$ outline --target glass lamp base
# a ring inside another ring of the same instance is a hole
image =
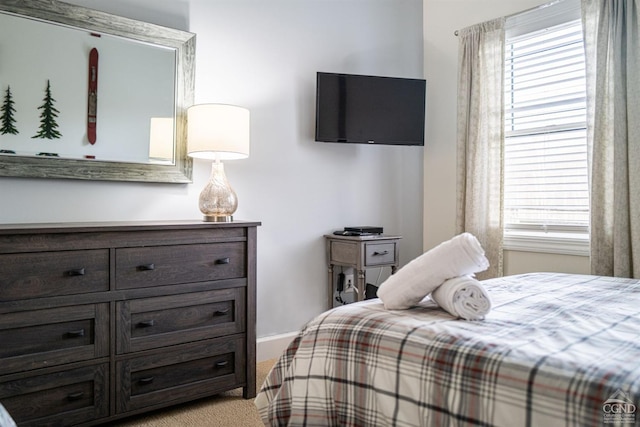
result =
[[[231,188],[224,172],[224,168],[222,163],[216,162],[212,164],[212,172],[207,184],[200,194],[199,201],[200,210],[204,215],[204,222],[233,222],[233,214],[237,208],[237,197],[235,191]]]

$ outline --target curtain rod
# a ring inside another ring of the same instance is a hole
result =
[[[527,9],[526,10],[514,13],[504,16],[505,20],[515,16],[532,12],[541,9],[549,7],[554,5],[563,1],[564,0],[553,0],[553,1]],[[454,32],[454,36],[459,36],[460,32],[459,30],[455,30]]]

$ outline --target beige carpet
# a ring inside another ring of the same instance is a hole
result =
[[[204,427],[263,426],[253,399],[242,399],[242,389],[235,389],[212,397],[185,404],[180,405],[142,415],[129,418],[109,425],[121,427]],[[273,359],[257,363],[257,389],[259,389],[277,359]]]

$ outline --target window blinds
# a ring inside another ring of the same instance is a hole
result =
[[[586,131],[586,89],[584,51],[581,21],[575,21],[508,38],[505,47],[505,141],[504,164],[504,213],[505,231],[521,230],[535,232],[588,233],[589,207]]]

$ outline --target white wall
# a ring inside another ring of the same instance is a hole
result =
[[[424,248],[428,249],[455,235],[456,201],[456,114],[458,46],[458,38],[454,35],[455,31],[477,23],[523,11],[548,2],[544,0],[424,0],[424,67],[425,77],[430,84],[427,96],[427,116],[424,161]],[[533,271],[553,271],[577,273],[589,273],[588,257],[583,257],[508,251],[505,255],[505,274],[515,274]]]
[[[326,308],[326,266],[323,235],[346,225],[382,225],[388,233],[402,234],[401,260],[403,264],[422,252],[423,148],[325,144],[314,142],[315,71],[328,71],[410,77],[423,77],[422,0],[110,0],[74,0],[69,2],[197,33],[196,103],[217,102],[241,105],[251,109],[252,146],[250,159],[226,162],[225,170],[240,199],[236,218],[258,220],[263,223],[258,232],[258,303],[257,332],[260,337],[293,331]],[[193,185],[121,183],[0,178],[0,223],[31,222],[200,218],[196,199],[209,174],[209,163],[195,160]]]

